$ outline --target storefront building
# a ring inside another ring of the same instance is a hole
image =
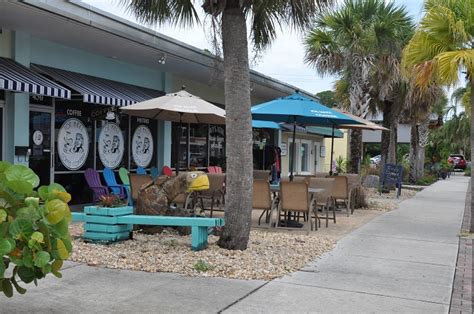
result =
[[[90,202],[90,193],[84,178],[84,169],[91,168],[101,171],[106,167],[117,170],[122,167],[133,170],[139,167],[148,168],[174,164],[178,160],[181,168],[203,168],[213,165],[225,166],[225,126],[216,125],[184,124],[180,131],[178,125],[170,122],[129,116],[120,113],[120,107],[156,97],[179,89],[184,84],[188,91],[220,106],[224,106],[223,78],[215,75],[214,60],[208,53],[82,4],[59,1],[0,2],[0,155],[3,160],[28,165],[38,173],[42,184],[57,182],[63,184],[74,196],[74,203]],[[252,102],[256,104],[292,93],[296,88],[253,71],[251,71]],[[176,149],[179,141],[179,157]]]

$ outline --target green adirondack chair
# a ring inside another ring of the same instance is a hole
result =
[[[133,203],[131,195],[130,184],[129,175],[128,177],[129,171],[125,168],[121,167],[119,170],[119,175],[120,179],[122,182],[126,191],[128,202],[129,205],[133,207]]]

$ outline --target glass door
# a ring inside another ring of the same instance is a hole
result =
[[[40,179],[40,185],[47,185],[51,183],[53,179],[53,148],[52,144],[53,140],[52,128],[53,116],[53,109],[49,108],[31,107],[30,111],[29,128],[29,146],[31,150],[31,154],[29,158],[29,165],[31,169],[33,169]]]
[[[321,172],[320,163],[320,157],[321,143],[316,142],[315,141],[313,154],[314,158],[314,168],[313,172],[315,173],[317,172]]]
[[[311,172],[311,164],[312,166],[311,157],[311,141],[309,140],[302,140],[301,138],[299,146],[299,155],[298,157],[300,161],[298,167],[298,173],[303,174],[310,174]]]

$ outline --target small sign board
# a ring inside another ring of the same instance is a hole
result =
[[[401,192],[402,183],[403,175],[403,169],[402,165],[390,164],[385,164],[383,174],[380,180],[381,180],[380,185],[380,192],[382,192],[382,190],[388,189],[391,187],[395,186],[397,189],[397,198],[400,196]]]
[[[281,156],[286,156],[287,154],[287,144],[285,143],[281,143],[280,146],[281,152]]]

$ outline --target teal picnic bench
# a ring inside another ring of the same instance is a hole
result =
[[[78,222],[84,222],[84,239],[93,241],[112,242],[129,239],[134,224],[141,225],[168,226],[178,226],[191,227],[191,244],[192,250],[197,251],[206,248],[208,244],[208,228],[213,227],[220,227],[224,225],[224,220],[220,218],[188,217],[161,216],[145,215],[133,215],[133,207],[127,206],[116,208],[107,208],[95,206],[86,206],[83,213],[72,212],[72,220]]]

